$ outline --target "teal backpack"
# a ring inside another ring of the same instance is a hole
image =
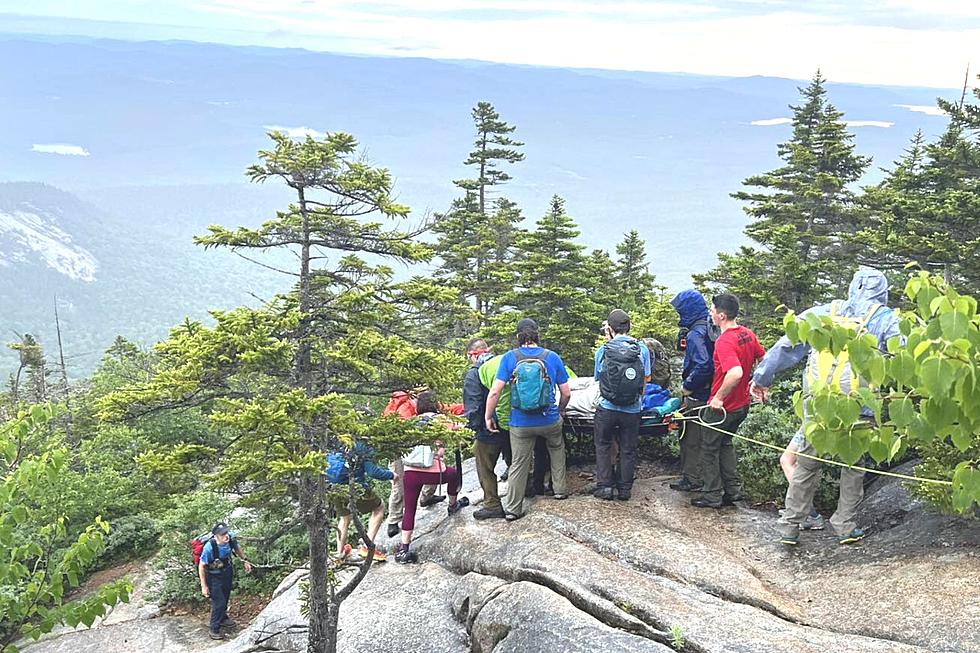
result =
[[[550,352],[545,349],[540,354],[533,356],[526,355],[518,349],[514,351],[517,362],[511,380],[511,406],[524,412],[541,413],[555,405],[554,387],[547,370],[545,360]]]

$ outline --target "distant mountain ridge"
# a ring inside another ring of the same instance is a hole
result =
[[[0,187],[0,296],[4,301],[0,329],[37,331],[50,322],[53,293],[77,308],[64,317],[86,335],[82,347],[96,351],[119,333],[150,342],[185,315],[204,316],[205,309],[255,300],[283,287],[284,281],[225,252],[203,252],[190,241],[210,223],[256,225],[290,200],[281,187],[245,185],[243,171],[269,142],[264,132],[270,125],[300,132],[348,131],[356,136],[373,163],[390,168],[398,197],[418,216],[447,209],[458,191],[451,181],[471,174],[462,164],[473,143],[471,108],[479,100],[490,100],[524,143],[525,161],[506,170],[514,179],[498,190],[519,204],[528,225],[543,215],[553,193],[565,197],[569,214],[581,225],[583,244],[612,251],[625,232],[634,227],[647,242],[652,273],[672,290],[690,285],[690,273],[711,267],[719,250],[732,250],[744,242],[745,215],[730,195],[745,177],[777,166],[776,144],[789,137],[787,105],[796,102],[798,81],[760,77],[728,78],[621,71],[581,70],[468,62],[343,56],[300,50],[226,46],[187,42],[132,42],[89,39],[34,39],[0,34],[0,60],[18,64],[0,67],[0,122],[0,179],[41,181],[64,190]],[[866,180],[880,179],[879,168],[898,158],[916,128],[934,136],[944,128],[946,119],[908,108],[934,106],[937,90],[829,84],[830,100],[851,119],[874,125],[855,129],[858,150],[876,161]]]

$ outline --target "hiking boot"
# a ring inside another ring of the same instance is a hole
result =
[[[389,523],[387,527],[387,536],[390,538],[394,538],[400,531],[400,525],[397,523]]]
[[[406,564],[418,563],[418,558],[417,554],[409,549],[405,549],[403,550],[399,550],[395,555],[395,559],[397,563]]]
[[[735,506],[737,502],[742,501],[744,497],[740,494],[736,495],[731,495],[725,494],[722,498],[722,506]]]
[[[857,542],[865,537],[866,535],[865,531],[860,528],[855,528],[849,533],[839,538],[838,542],[842,545],[851,544]]]
[[[499,481],[504,482],[508,481],[509,475],[509,466],[499,477]]]
[[[567,499],[569,495],[566,493],[552,493],[553,498],[556,500],[563,500]]]
[[[336,560],[340,562],[345,562],[350,558],[352,551],[352,546],[349,544],[345,544],[342,551],[336,556]]]
[[[433,496],[419,500],[419,505],[424,508],[427,508],[443,501],[447,498],[443,495],[433,495]]]
[[[614,492],[613,488],[607,487],[601,487],[603,488],[598,488],[593,492],[593,496],[599,499],[604,500],[612,500],[614,497]]]
[[[498,518],[504,518],[505,514],[503,508],[490,508],[484,507],[474,511],[473,516],[475,520],[482,520]]]
[[[215,632],[209,631],[209,637],[213,640],[222,640],[226,639],[225,635],[220,632],[221,631]]]
[[[804,519],[800,525],[800,530],[825,530],[825,520],[823,516],[818,513],[815,515],[811,514],[804,518]]]
[[[238,624],[232,619],[226,616],[220,625],[221,628],[236,628]]]
[[[378,548],[375,548],[374,555],[373,557],[375,562],[385,562],[387,558],[386,554]],[[365,545],[361,545],[358,550],[358,555],[363,559],[367,559],[368,555],[368,549]]]
[[[546,488],[541,492],[539,494],[546,496],[555,496],[555,492],[553,488],[553,487],[550,486]]]
[[[536,489],[533,485],[529,483],[526,487],[525,494],[524,493],[525,498],[532,498],[541,494],[543,494],[543,489],[541,490]]]
[[[669,484],[669,488],[677,491],[690,492],[700,491],[702,486],[697,484],[691,483],[686,477],[678,481]]]
[[[512,522],[517,520],[521,518],[523,516],[518,514],[510,513],[505,513],[505,518],[507,522]]]
[[[470,504],[468,497],[460,497],[455,504],[450,504],[447,508],[448,515],[452,516]]]
[[[800,534],[796,533],[791,535],[782,535],[779,540],[781,544],[789,546],[795,546],[799,544],[799,535]]]
[[[698,508],[706,508],[719,509],[725,506],[723,502],[714,503],[702,498],[696,498],[691,500],[691,505]]]
[[[626,501],[630,500],[631,496],[631,490],[619,489],[617,492],[616,499],[622,501]]]

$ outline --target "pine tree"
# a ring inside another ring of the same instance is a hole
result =
[[[607,254],[604,262],[584,256],[584,247],[574,241],[581,234],[575,223],[565,212],[565,201],[554,195],[548,212],[537,221],[535,229],[522,235],[517,242],[517,257],[513,263],[516,280],[515,287],[501,298],[504,306],[511,310],[494,315],[485,333],[500,342],[512,339],[514,326],[520,317],[531,317],[537,321],[542,332],[543,344],[561,354],[567,364],[579,373],[591,371],[593,350],[607,307],[599,303],[591,293],[601,281],[597,274],[589,272],[590,264],[605,267],[605,274],[612,271]]]
[[[340,605],[368,572],[374,555],[369,555],[354,578],[340,586],[328,558],[334,499],[350,504],[356,533],[372,552],[374,546],[355,508],[358,485],[328,487],[324,473],[325,454],[353,446],[356,437],[372,446],[383,461],[401,453],[410,442],[432,438],[410,423],[368,416],[355,409],[370,397],[424,384],[434,389],[456,388],[463,363],[455,353],[425,349],[403,338],[411,317],[437,289],[420,279],[397,284],[389,266],[367,263],[366,257],[409,265],[428,262],[432,250],[415,239],[419,232],[387,227],[371,218],[401,220],[409,211],[392,200],[392,181],[387,170],[370,166],[358,153],[355,138],[342,132],[298,142],[273,131],[274,149],[259,152],[260,161],[248,169],[254,182],[281,181],[294,191],[296,202],[257,229],[210,226],[210,233],[196,240],[206,247],[288,250],[296,254],[296,268],[282,271],[297,280],[294,291],[262,308],[214,312],[214,327],[186,321],[158,349],[161,361],[152,379],[104,398],[105,416],[127,415],[135,410],[205,406],[213,423],[235,436],[224,450],[213,480],[221,488],[251,487],[249,501],[289,506],[296,499],[298,518],[309,534],[309,653],[336,652]],[[162,468],[181,464],[161,452]],[[186,455],[186,448],[177,446],[173,455]]]
[[[619,257],[617,261],[614,278],[618,292],[618,307],[622,308],[628,312],[634,311],[644,304],[650,297],[655,283],[655,277],[649,271],[649,266],[646,259],[646,244],[635,229],[624,235],[624,240],[616,246],[616,252]]]
[[[514,203],[502,197],[492,201],[488,198],[494,188],[508,182],[512,177],[499,167],[501,163],[515,163],[524,160],[524,154],[517,150],[524,144],[509,137],[517,128],[503,121],[489,102],[479,102],[472,112],[477,134],[473,149],[463,164],[475,167],[476,177],[453,181],[464,193],[463,197],[455,200],[447,213],[437,215],[433,231],[440,236],[435,250],[442,261],[435,276],[459,291],[461,300],[471,302],[480,323],[494,310],[495,297],[507,290],[509,279],[500,265],[509,259],[522,216]]]
[[[954,119],[936,143],[926,143],[921,131],[916,134],[905,154],[880,184],[866,189],[860,203],[865,209],[861,230],[854,235],[854,242],[859,245],[860,261],[893,270],[902,270],[909,262],[942,273],[948,284],[952,282],[969,292],[980,290],[980,145],[969,142],[964,126]]]
[[[857,248],[844,236],[853,232],[858,221],[854,194],[848,187],[859,179],[871,160],[857,154],[841,112],[828,101],[822,75],[818,71],[809,85],[801,89],[802,103],[793,107],[793,135],[789,141],[778,146],[778,154],[785,164],[770,172],[749,177],[742,183],[753,190],[736,191],[731,196],[748,204],[744,210],[752,220],[744,232],[759,246],[742,248],[737,255],[719,255],[719,265],[708,273],[694,276],[697,283],[712,291],[725,289],[739,295],[748,315],[758,319],[772,314],[779,304],[800,311],[845,289]],[[763,319],[754,326],[777,328]]]

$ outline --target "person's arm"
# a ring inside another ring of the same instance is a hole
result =
[[[564,416],[566,408],[570,400],[571,394],[569,384],[566,380],[566,382],[559,384],[558,387],[560,394],[559,406],[558,406],[560,415]]]
[[[598,381],[600,376],[601,369],[604,356],[604,344],[596,350],[594,357],[594,380]]]
[[[507,383],[498,378],[494,380],[487,398],[487,402],[485,410],[484,419],[487,429],[492,432],[499,432],[494,416],[501,392]]]
[[[373,460],[365,459],[363,462],[363,467],[366,475],[377,480],[390,481],[394,479],[394,473],[390,470],[376,464]]]
[[[714,371],[712,358],[709,352],[706,332],[700,330],[688,333],[687,341],[687,355],[691,362],[691,368],[687,377],[682,382],[682,395],[690,395],[699,389],[710,386]]]
[[[723,407],[724,400],[738,384],[743,376],[743,371],[740,365],[733,366],[726,372],[722,384],[709,403],[709,405],[712,409],[721,410]]]
[[[481,382],[477,368],[471,368],[464,378],[463,391],[463,404],[467,427],[477,434],[485,429],[484,404],[487,392]]]
[[[233,551],[244,563],[245,573],[251,573],[253,567],[249,560],[246,557],[240,545],[237,540],[233,540],[234,544]]]
[[[207,567],[207,563],[203,559],[203,555],[201,560],[198,566],[199,577],[201,585],[201,593],[205,598],[209,598],[209,590],[206,579]]]

